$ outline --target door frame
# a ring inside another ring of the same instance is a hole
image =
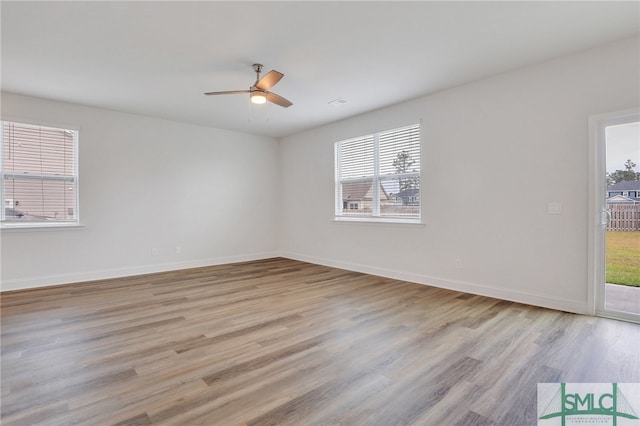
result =
[[[606,186],[605,182],[606,164],[606,138],[605,131],[606,127],[640,121],[640,108],[624,110],[589,116],[588,180],[588,283],[587,302],[594,315],[628,321],[639,322],[638,315],[622,312],[605,310],[604,301],[606,266],[606,218],[604,214]]]

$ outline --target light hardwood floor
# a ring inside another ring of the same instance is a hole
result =
[[[178,425],[535,425],[537,382],[640,382],[640,325],[612,320],[576,315],[284,259],[268,260],[6,293],[2,294],[1,425],[134,425],[155,424]]]

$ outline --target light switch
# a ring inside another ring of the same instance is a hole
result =
[[[547,208],[548,214],[553,215],[557,215],[561,214],[562,210],[562,204],[558,202],[548,202]]]

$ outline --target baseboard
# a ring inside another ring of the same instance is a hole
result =
[[[11,280],[2,280],[0,287],[0,291],[9,291],[75,283],[80,282],[117,278],[194,268],[241,262],[259,260],[276,257],[280,257],[278,252],[265,252],[263,253],[257,253],[233,256],[179,262],[145,265],[132,267],[118,268],[100,270],[48,276],[31,277],[23,279]]]
[[[332,267],[415,283],[489,297],[562,311],[587,315],[595,315],[588,307],[587,302],[578,302],[570,300],[557,299],[543,294],[515,291],[490,286],[485,284],[456,281],[418,274],[366,265],[340,261],[333,259],[319,258],[285,251],[280,253],[281,257]]]
[[[178,270],[240,262],[259,260],[276,257],[281,257],[358,272],[416,283],[446,289],[490,297],[557,310],[588,315],[593,315],[586,302],[582,303],[570,300],[556,299],[543,294],[507,290],[490,286],[485,284],[456,281],[424,275],[325,258],[320,258],[287,251],[283,252],[267,252],[179,262],[110,269],[49,276],[32,277],[24,279],[12,280],[3,280],[0,287],[0,291],[10,291],[82,282],[125,277]]]

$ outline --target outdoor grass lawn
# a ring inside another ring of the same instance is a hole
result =
[[[640,287],[640,231],[607,231],[606,242],[606,282]]]

